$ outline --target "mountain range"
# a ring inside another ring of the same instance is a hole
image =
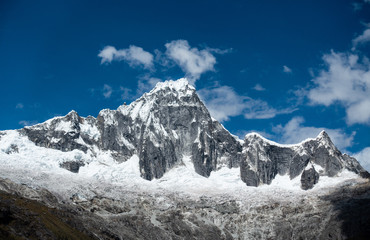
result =
[[[284,145],[268,140],[256,133],[248,133],[243,140],[233,135],[212,117],[193,86],[185,78],[174,81],[160,82],[149,92],[130,104],[119,106],[117,110],[104,109],[95,117],[81,117],[73,110],[65,116],[52,118],[46,122],[16,130],[0,131],[0,168],[3,174],[0,190],[37,200],[54,207],[71,209],[70,203],[79,205],[90,213],[80,215],[90,220],[91,213],[97,211],[102,218],[118,217],[145,205],[141,200],[134,207],[130,201],[136,202],[135,196],[143,194],[150,207],[142,216],[149,217],[151,225],[142,228],[158,228],[162,230],[157,239],[169,238],[176,239],[176,226],[168,226],[167,218],[180,203],[187,205],[184,197],[174,197],[170,194],[190,194],[202,198],[206,197],[226,194],[221,202],[213,199],[201,200],[202,204],[198,204],[196,200],[191,200],[191,205],[200,207],[190,208],[193,215],[199,220],[181,218],[178,223],[179,239],[195,236],[200,240],[202,235],[198,230],[217,231],[216,235],[206,235],[211,239],[224,238],[222,239],[270,237],[283,239],[284,233],[274,229],[268,229],[261,235],[253,235],[253,231],[236,229],[224,224],[237,224],[239,229],[249,221],[242,221],[239,217],[249,215],[246,205],[234,201],[243,201],[232,191],[246,191],[240,196],[249,196],[250,202],[258,202],[251,194],[260,194],[269,197],[270,191],[281,196],[287,195],[305,199],[306,191],[321,197],[327,193],[327,189],[337,190],[339,186],[366,185],[370,176],[353,157],[341,153],[333,143],[327,133],[323,130],[317,137],[292,145]],[[174,207],[169,215],[166,208],[161,212],[163,216],[159,217],[158,209],[163,207],[151,194],[160,191]],[[102,224],[118,239],[129,236],[148,239],[146,235],[137,235],[137,229],[132,233],[119,231]],[[200,224],[199,215],[207,206],[218,212],[210,224],[209,215],[202,217],[208,220]],[[335,233],[339,236],[344,236],[340,225],[329,233]],[[115,191],[122,191],[126,193],[126,201],[117,204],[123,197]],[[322,228],[313,238],[320,236],[330,236]],[[265,199],[256,208],[273,205]],[[45,200],[43,189],[48,192],[47,196],[52,195],[54,200]],[[89,225],[80,231],[90,232],[95,223]],[[284,205],[280,196],[273,204]],[[370,197],[368,189],[358,195]],[[299,234],[300,228],[292,228],[291,233]],[[95,233],[108,239],[109,234]],[[278,216],[294,214],[280,212]],[[215,223],[216,216],[221,219],[219,224]],[[189,214],[189,210],[183,210],[182,215]],[[239,214],[235,221],[229,217]],[[18,184],[25,184],[27,188],[21,188]],[[263,210],[265,215],[272,214],[266,210]],[[275,219],[272,225],[278,227]],[[136,193],[127,198],[132,191]],[[232,198],[231,202],[224,200]],[[334,221],[329,219],[327,223]]]

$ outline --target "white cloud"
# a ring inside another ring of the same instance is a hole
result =
[[[147,51],[143,50],[143,48],[132,45],[129,48],[125,49],[121,49],[117,50],[115,47],[111,46],[106,46],[103,50],[102,49],[98,55],[101,59],[101,63],[110,63],[115,60],[116,61],[125,61],[132,67],[142,67],[146,69],[151,69],[153,66],[153,55]]]
[[[259,91],[264,91],[267,90],[263,87],[261,86],[263,85],[257,84],[253,87],[254,90]]]
[[[283,72],[288,73],[292,73],[292,72],[291,68],[290,68],[285,65],[283,67]]]
[[[297,110],[298,109],[293,108],[281,109],[276,109],[272,107],[266,102],[262,100],[257,100],[249,98],[248,103],[247,101],[246,107],[244,113],[244,117],[247,119],[269,119],[273,118],[278,115],[283,114],[288,114],[293,112]]]
[[[234,89],[228,86],[218,86],[211,88],[205,88],[197,91],[202,99],[205,103],[212,116],[219,121],[227,121],[230,117],[242,115],[248,119],[267,119],[272,118],[279,114],[289,113],[294,110],[277,110],[269,106],[267,102],[260,100],[256,100],[249,97],[240,95],[236,93]]]
[[[103,90],[103,96],[106,98],[110,98],[113,91],[111,86],[110,86],[106,84],[105,83],[102,92]]]
[[[111,46],[107,46],[103,48],[98,55],[98,56],[102,58],[101,60],[101,64],[106,63],[110,63],[112,62],[115,57],[116,59],[117,49],[115,47]]]
[[[354,39],[352,41],[353,46],[352,50],[356,50],[355,49],[359,44],[363,44],[369,42],[370,42],[370,29],[366,29],[363,33]]]
[[[206,49],[200,50],[196,48],[191,48],[189,44],[186,40],[175,40],[165,44],[166,49],[167,47],[166,53],[167,57],[172,60],[181,67],[181,68],[186,74],[189,80],[194,83],[199,78],[202,73],[209,71],[214,71],[214,66],[216,63],[216,58],[211,53],[216,51],[213,49]]]
[[[241,115],[246,107],[245,104],[246,97],[238,95],[231,87],[227,86],[220,86],[213,88],[205,88],[197,91],[199,95],[205,103],[212,116],[219,121],[224,121],[229,120],[229,117]]]
[[[337,103],[342,104],[346,110],[346,119],[348,124],[361,123],[366,124],[370,124],[370,66],[369,62],[365,57],[361,64],[359,61],[359,56],[354,54],[336,53],[333,50],[330,54],[326,54],[322,57],[327,67],[327,69],[321,71],[317,77],[312,80],[316,86],[308,91],[308,97],[313,104],[319,104],[327,106]]]
[[[33,121],[21,120],[23,121],[19,121],[18,125],[19,124],[23,126],[30,126],[34,125],[38,123],[37,121]]]
[[[361,166],[365,168],[369,173],[370,171],[370,147],[366,147],[361,151],[353,155],[353,157],[354,157],[360,162]]]
[[[352,132],[350,135],[346,134],[343,130],[339,129],[329,129],[321,127],[313,127],[303,126],[304,121],[304,117],[293,117],[285,126],[279,125],[274,128],[274,132],[281,136],[280,139],[281,142],[287,144],[293,144],[298,143],[308,138],[315,138],[322,130],[326,131],[333,142],[338,148],[343,150],[348,147],[350,147],[353,143],[353,138],[356,133]]]
[[[16,105],[16,109],[23,109],[24,107],[25,106],[21,103],[19,103]]]

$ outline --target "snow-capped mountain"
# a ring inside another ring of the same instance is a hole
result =
[[[193,87],[184,79],[160,83],[151,91],[129,105],[122,105],[116,110],[102,110],[96,118],[90,116],[85,118],[72,111],[63,117],[56,117],[43,123],[17,130],[0,131],[0,209],[10,209],[0,213],[0,230],[7,229],[7,236],[33,236],[34,228],[12,222],[34,222],[34,216],[47,217],[57,225],[64,221],[76,230],[85,233],[92,239],[329,239],[363,238],[369,235],[368,214],[359,214],[369,209],[370,190],[369,175],[354,158],[340,152],[334,145],[326,133],[322,132],[315,138],[293,145],[283,145],[270,141],[255,133],[247,134],[244,140],[239,139],[228,132],[219,122],[212,118]],[[47,223],[43,229],[42,220],[37,220],[40,232],[52,240]],[[36,200],[38,203],[17,204],[26,201],[18,197]],[[13,202],[7,200],[9,192],[14,197]],[[59,211],[45,210],[45,205]],[[64,237],[72,235],[69,230]],[[63,234],[58,230],[55,234]],[[31,214],[37,208],[36,214]]]
[[[194,87],[189,84],[186,79],[180,79],[176,81],[169,81],[158,83],[155,88],[129,105],[122,105],[116,110],[103,109],[97,117],[80,117],[77,112],[72,111],[63,117],[56,117],[43,123],[17,130],[1,132],[0,145],[4,158],[8,155],[25,153],[23,149],[15,139],[26,138],[37,146],[39,151],[46,148],[60,151],[61,157],[65,153],[74,153],[61,159],[57,157],[53,160],[61,167],[76,173],[83,167],[88,168],[91,163],[101,160],[103,155],[112,159],[118,164],[125,162],[134,157],[138,158],[139,162],[138,174],[146,180],[159,179],[167,172],[173,168],[184,164],[184,156],[188,156],[196,173],[205,177],[209,177],[211,173],[225,168],[232,169],[238,169],[241,180],[249,186],[258,186],[262,184],[269,184],[278,176],[287,176],[291,179],[300,178],[302,189],[311,189],[319,180],[320,176],[334,177],[344,170],[363,175],[367,173],[354,158],[340,152],[331,141],[327,133],[321,132],[317,138],[308,140],[295,145],[281,145],[268,140],[255,133],[248,134],[243,141],[232,135],[217,121],[211,117],[209,112],[198,96]]]

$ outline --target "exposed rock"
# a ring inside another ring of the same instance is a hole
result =
[[[60,163],[60,167],[64,168],[74,173],[78,173],[79,172],[79,168],[86,165],[84,164],[86,163],[84,163],[80,161],[65,161],[67,162]]]
[[[319,178],[314,176],[322,175],[332,177],[339,173],[341,170],[346,169],[356,173],[363,173],[364,176],[366,172],[354,158],[340,152],[334,145],[325,131],[323,131],[314,139],[309,139],[299,144],[293,145],[281,145],[268,140],[256,133],[252,133],[247,135],[244,141],[243,150],[244,158],[241,164],[241,179],[249,186],[257,186],[261,184],[270,184],[277,174],[282,175],[289,175],[291,180],[301,174],[310,162],[320,168],[320,173],[308,171],[302,177],[302,187],[305,189],[313,185],[306,183],[308,177],[316,183]]]
[[[318,174],[313,166],[310,167],[312,168],[306,169],[302,172],[301,179],[301,188],[304,190],[312,189],[315,184],[318,183],[319,179],[319,174]]]
[[[8,149],[6,149],[5,153],[7,154],[18,153],[19,151],[18,146],[14,144],[11,144]]]

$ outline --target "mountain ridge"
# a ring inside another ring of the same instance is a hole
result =
[[[53,118],[39,124],[18,130],[20,134],[26,137],[38,146],[68,152],[79,150],[90,156],[91,160],[72,159],[61,162],[59,166],[78,174],[80,167],[88,166],[92,159],[97,159],[100,151],[108,152],[117,163],[125,162],[136,154],[139,159],[140,176],[146,180],[159,179],[172,168],[183,162],[183,156],[190,155],[195,172],[204,177],[209,177],[211,173],[224,167],[231,168],[240,168],[240,179],[249,186],[258,186],[264,184],[271,184],[277,175],[282,176],[288,174],[291,180],[301,175],[301,188],[306,190],[312,188],[319,180],[321,176],[335,177],[341,170],[346,169],[362,176],[366,176],[366,172],[354,158],[340,152],[334,145],[324,130],[315,139],[308,139],[298,144],[290,145],[279,144],[266,139],[255,133],[247,134],[243,140],[238,139],[227,131],[222,124],[212,118],[206,107],[197,94],[195,88],[188,83],[186,79],[158,83],[152,90],[128,105],[121,105],[115,110],[105,109],[101,110],[96,118],[89,116],[85,118],[79,116],[77,112],[72,110],[66,116]],[[310,163],[311,168],[306,169]]]

